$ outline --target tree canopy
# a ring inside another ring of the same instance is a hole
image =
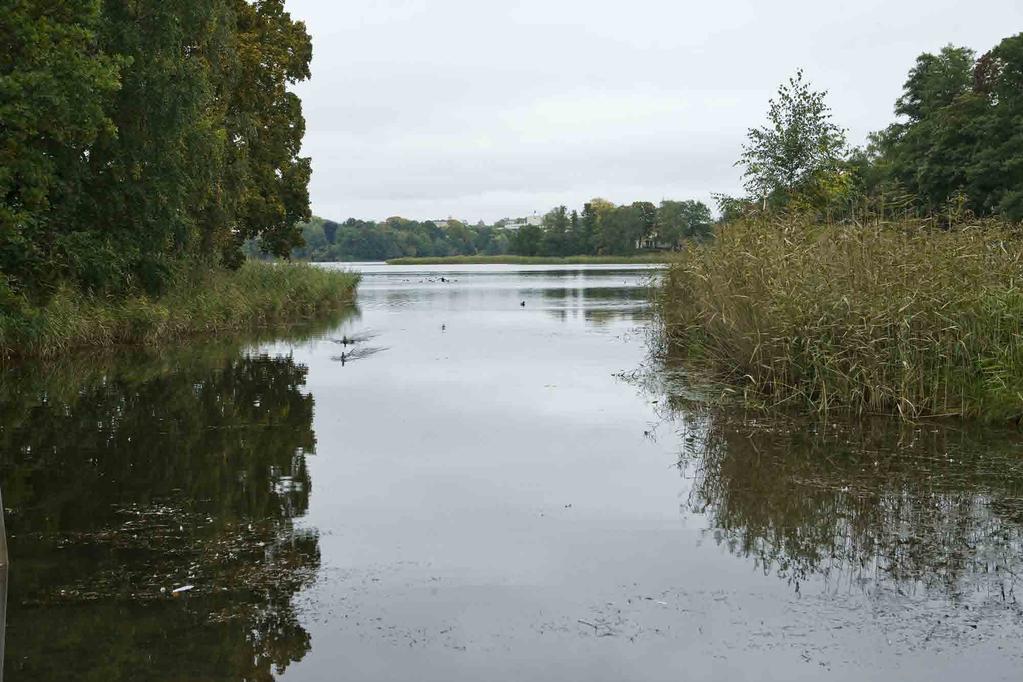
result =
[[[604,199],[596,198],[585,204],[581,212],[560,206],[548,211],[538,225],[527,222],[514,229],[507,229],[511,219],[502,219],[491,225],[470,225],[454,219],[421,222],[395,217],[379,222],[349,219],[342,223],[316,217],[301,226],[304,244],[293,249],[290,255],[298,259],[318,261],[371,261],[405,257],[435,257],[515,254],[526,256],[627,255],[646,250],[668,250],[680,247],[686,240],[703,239],[711,236],[713,221],[711,210],[701,201],[662,201],[659,207],[648,201],[618,206]],[[246,247],[250,256],[259,256],[258,246],[250,241]]]
[[[722,197],[722,214],[732,218],[753,206],[770,209],[795,207],[854,219],[860,207],[879,215],[894,211],[949,221],[958,215],[997,216],[1013,221],[1023,220],[1023,33],[1008,38],[979,57],[971,48],[949,45],[937,52],[921,54],[910,69],[894,110],[897,120],[888,127],[871,135],[865,146],[847,152],[844,131],[833,123],[825,92],[815,91],[803,80],[802,72],[780,88],[778,98],[771,100],[767,126],[751,130],[739,162],[744,167],[748,196],[745,201]]]
[[[65,281],[94,292],[160,291],[177,264],[186,261],[228,266],[239,265],[243,240],[255,238],[272,253],[286,255],[300,241],[299,221],[309,218],[309,161],[298,154],[305,128],[299,99],[287,88],[310,75],[311,42],[303,24],[292,20],[281,0],[144,0],[140,2],[77,0],[66,2],[7,0],[0,16],[4,44],[0,58],[0,303],[8,308],[26,297],[44,299]]]
[[[740,161],[744,168],[745,187],[753,199],[779,199],[799,191],[811,190],[815,184],[823,182],[838,169],[846,148],[845,131],[833,123],[831,110],[826,101],[826,92],[813,90],[804,77],[803,71],[799,70],[796,75],[780,87],[776,98],[769,102],[768,125],[750,130]]]

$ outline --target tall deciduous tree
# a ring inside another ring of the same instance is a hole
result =
[[[281,0],[0,0],[0,225],[0,303],[16,304],[21,294],[52,291],[62,279],[92,291],[160,290],[178,262],[203,262],[206,266],[239,265],[243,240],[257,237],[272,254],[285,255],[302,239],[297,223],[309,217],[309,160],[299,156],[305,127],[300,102],[288,87],[309,75],[311,43],[304,26],[290,18]]]
[[[310,159],[299,156],[305,128],[300,99],[288,87],[311,76],[312,43],[304,24],[293,20],[285,10],[283,0],[231,0],[237,16],[237,48],[239,71],[228,113],[228,135],[235,143],[235,162],[243,168],[241,200],[232,243],[227,247],[227,258],[240,252],[239,248],[243,240],[258,236],[265,251],[284,257],[302,239],[297,223],[310,217],[308,187],[311,171]]]
[[[846,141],[845,131],[833,122],[831,109],[826,102],[826,92],[814,90],[804,78],[803,70],[799,70],[796,75],[780,87],[776,98],[770,101],[767,126],[750,130],[739,164],[745,167],[744,179],[747,191],[755,198],[784,200],[797,192],[810,190],[827,175],[836,171],[845,153]]]
[[[980,215],[1001,214],[1012,219],[1023,219],[1023,53],[1023,34],[1006,39],[978,60],[969,48],[948,46],[939,53],[921,55],[910,72],[895,110],[903,119],[875,138],[881,147],[877,165],[883,172],[919,198],[925,209],[935,210],[959,196],[973,212]]]
[[[713,218],[710,209],[702,202],[693,200],[677,201],[664,200],[657,209],[657,226],[656,230],[659,241],[675,246],[686,239],[699,239],[708,237],[712,231]]]
[[[114,130],[107,109],[111,97],[118,87],[118,59],[102,52],[98,32],[102,20],[100,0],[72,0],[64,1],[4,0],[0,5],[0,305],[12,305],[15,293],[44,296],[55,287],[63,269],[56,257],[56,244],[62,229],[75,220],[74,209],[98,135]]]

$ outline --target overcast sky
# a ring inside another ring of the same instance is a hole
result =
[[[892,107],[916,55],[952,43],[986,51],[1003,38],[1023,30],[1023,0],[865,0],[838,2],[791,0],[519,0],[287,0],[293,16],[306,22],[314,41],[313,79],[299,86],[308,126],[304,152],[313,158],[312,203],[315,214],[334,219],[400,216],[416,219],[463,218],[473,222],[543,212],[560,203],[575,208],[596,195],[618,202],[695,198],[710,202],[711,192],[739,193],[741,172],[733,166],[748,128],[763,123],[768,101],[780,83],[802,66],[815,86],[828,90],[837,123],[849,129],[853,144],[893,120]]]

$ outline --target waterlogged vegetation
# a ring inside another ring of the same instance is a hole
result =
[[[248,263],[234,271],[200,268],[179,271],[161,296],[138,295],[113,297],[84,292],[72,286],[63,286],[43,305],[22,310],[16,315],[0,316],[0,356],[54,356],[77,348],[163,343],[192,337],[216,335],[294,323],[336,312],[353,302],[358,279],[356,274],[291,263]]]
[[[1018,415],[1023,405],[1023,289],[1023,231],[989,222],[938,230],[917,224],[829,227],[790,221],[739,222],[720,229],[713,245],[685,250],[667,272],[658,302],[669,351],[708,365],[753,401],[808,410],[900,415],[908,419],[934,415],[1006,419]]]
[[[1023,35],[1007,39],[978,60],[971,50],[947,48],[938,55],[923,54],[911,71],[895,110],[903,119],[874,137],[868,149],[847,151],[844,131],[834,123],[823,92],[814,91],[800,73],[781,88],[769,107],[769,125],[752,130],[742,156],[750,197],[722,200],[723,219],[712,242],[686,247],[666,276],[658,301],[666,352],[702,362],[752,403],[828,412],[897,415],[909,420],[925,416],[954,416],[994,421],[1018,417],[1023,410],[1023,339],[1021,335],[1023,240],[1017,203],[1023,147],[1004,142],[1019,137],[1001,124],[1022,113]]]

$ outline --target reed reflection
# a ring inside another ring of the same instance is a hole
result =
[[[1014,587],[1023,570],[1023,459],[1019,455],[1019,436],[1011,432],[960,428],[944,425],[907,426],[886,420],[833,425],[747,418],[733,413],[704,411],[688,418],[681,470],[694,481],[687,507],[707,515],[714,540],[736,555],[752,559],[759,568],[796,584],[819,578],[832,589],[851,584],[867,592],[893,591],[898,594],[937,597],[953,602],[981,600],[1015,604]]]

